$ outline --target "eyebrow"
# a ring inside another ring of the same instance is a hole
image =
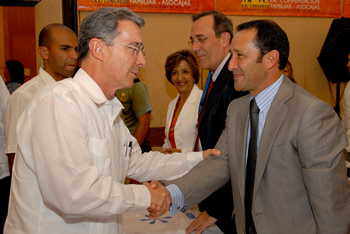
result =
[[[136,46],[140,45],[144,46],[144,44],[140,42],[134,41],[132,41],[126,44],[136,44]]]
[[[69,45],[66,45],[62,44],[64,45],[60,45],[60,47],[65,47],[74,48],[78,48],[78,46],[74,47]]]
[[[207,36],[203,34],[199,34],[194,36],[196,37],[194,38],[205,37]],[[190,39],[193,39],[192,35],[191,37],[190,35]]]

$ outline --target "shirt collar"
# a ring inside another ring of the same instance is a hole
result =
[[[224,59],[213,73],[212,76],[212,80],[215,82],[217,78],[221,72],[222,69],[231,55],[231,53],[229,52]]]
[[[255,99],[260,111],[262,111],[267,107],[270,105],[276,94],[283,80],[283,73],[274,83],[258,94],[255,98]],[[251,96],[251,99],[255,97]]]
[[[46,85],[49,84],[56,82],[54,78],[48,73],[42,68],[44,67],[40,67],[39,71],[39,75],[42,80],[43,80]]]
[[[111,102],[115,104],[121,104],[115,97],[110,101],[107,99],[102,91],[95,81],[81,68],[80,68],[74,77],[73,81],[74,80],[81,85],[88,95],[95,103],[100,105],[102,104]]]

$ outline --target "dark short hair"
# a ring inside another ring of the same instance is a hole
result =
[[[21,62],[20,62],[16,60],[7,60],[5,64],[8,69],[11,76],[10,81],[13,82],[17,82],[21,84],[25,83],[24,82],[24,68]]]
[[[53,23],[46,26],[42,29],[39,35],[39,47],[41,46],[45,46],[49,48],[50,48],[51,44],[51,38],[53,29],[56,28],[66,29],[66,30],[70,31],[75,34],[71,29],[66,26],[62,24],[57,23]]]
[[[174,68],[179,62],[183,60],[187,62],[189,65],[193,73],[193,77],[196,85],[199,81],[199,76],[200,74],[199,69],[199,65],[195,55],[189,50],[181,50],[169,55],[166,60],[165,66],[166,76],[169,82],[172,83],[171,74]]]
[[[121,8],[108,7],[104,8],[100,8],[89,15],[82,21],[80,28],[78,41],[79,47],[79,59],[83,60],[88,53],[89,49],[89,44],[90,40],[94,38],[98,38],[102,40],[107,46],[111,46],[115,37],[119,34],[118,27],[119,21],[126,20],[133,22],[140,27],[144,26],[145,22],[144,19],[127,8]]]
[[[260,56],[256,62],[261,62],[264,55],[273,50],[277,50],[280,56],[279,65],[279,69],[284,69],[288,61],[290,47],[288,38],[286,34],[280,26],[271,20],[256,20],[248,22],[238,25],[236,28],[238,32],[244,30],[253,29],[257,30],[255,41],[255,45],[260,51]]]
[[[213,29],[215,33],[217,38],[222,34],[220,33],[228,32],[230,35],[230,43],[233,37],[233,26],[232,22],[227,16],[220,12],[213,10],[212,10],[210,11],[201,12],[200,14],[196,14],[192,15],[192,18],[193,22],[203,17],[208,15],[212,15],[214,19],[214,22]]]

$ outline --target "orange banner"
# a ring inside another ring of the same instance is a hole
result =
[[[104,7],[127,7],[132,10],[136,12],[142,12],[165,13],[189,13],[187,14],[199,13],[203,11],[214,10],[215,8],[215,0],[78,0],[78,11],[93,11],[99,8]]]
[[[342,17],[349,18],[350,18],[350,0],[343,0],[343,10]]]
[[[328,17],[339,18],[341,15],[341,0],[241,0],[241,2],[238,0],[217,0],[217,10],[225,14],[230,15],[245,15],[268,16],[303,16],[324,17]]]

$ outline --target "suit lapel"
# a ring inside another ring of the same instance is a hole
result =
[[[253,202],[257,194],[258,189],[261,182],[264,171],[276,136],[284,120],[289,108],[284,104],[292,97],[293,89],[293,84],[289,79],[284,76],[284,79],[276,95],[271,104],[265,123],[261,137],[258,154],[257,161],[255,179],[254,185],[254,189]]]
[[[231,57],[230,57],[225,64],[216,80],[213,85],[212,89],[209,95],[207,102],[203,111],[203,117],[207,114],[211,112],[212,107],[216,105],[217,99],[218,98],[222,95],[222,92],[221,92],[224,88],[227,82],[227,77],[231,77],[230,76],[226,74],[231,73],[233,73],[232,72],[228,70],[228,64],[230,60]]]
[[[180,124],[191,111],[191,110],[196,107],[194,106],[196,101],[195,97],[197,93],[198,88],[195,84],[182,109],[178,118],[176,125]]]
[[[167,111],[170,113],[167,117],[165,132],[165,136],[168,136],[169,132],[169,129],[171,125],[174,111],[176,103],[179,97],[179,94],[178,94],[173,105],[172,105],[170,110]]]

